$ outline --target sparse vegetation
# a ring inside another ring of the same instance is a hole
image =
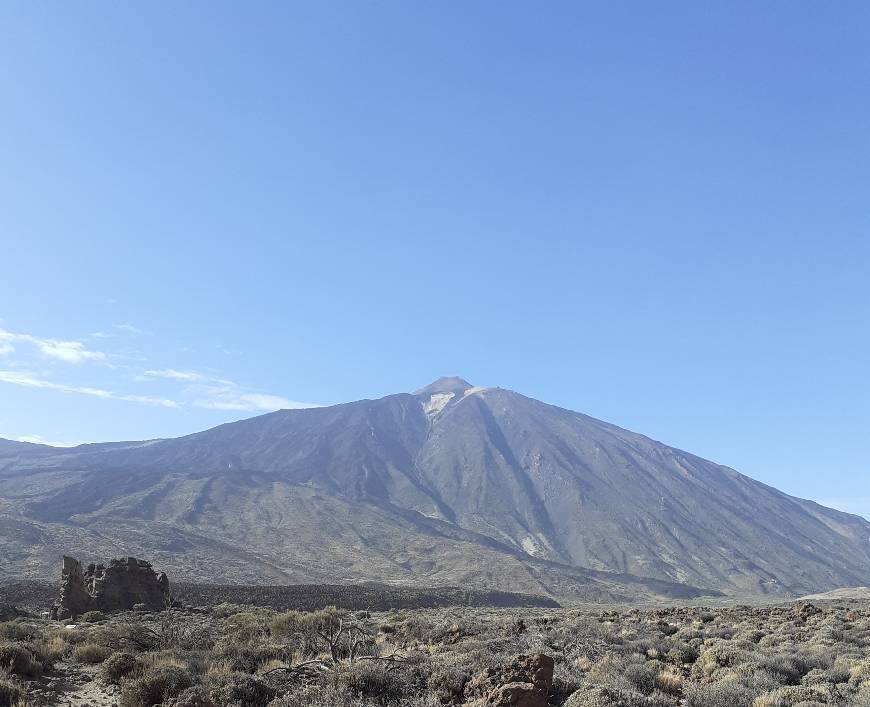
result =
[[[481,697],[480,689],[518,655],[547,654],[555,660],[554,680],[548,696],[550,705],[572,707],[815,707],[823,705],[866,707],[870,704],[870,605],[809,607],[805,605],[764,607],[621,609],[469,608],[405,609],[374,613],[325,608],[310,612],[279,612],[262,607],[223,603],[210,611],[170,609],[162,612],[120,614],[72,628],[32,617],[0,625],[0,706],[18,704],[29,689],[49,679],[55,660],[72,670],[91,670],[99,687],[119,690],[121,707],[147,707],[158,704],[180,707],[366,707],[463,705]]]

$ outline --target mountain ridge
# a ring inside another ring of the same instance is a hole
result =
[[[278,411],[171,439],[91,445],[68,449],[0,445],[0,542],[10,546],[15,532],[46,535],[52,548],[66,536],[84,540],[99,531],[178,563],[198,549],[209,557],[197,570],[196,580],[208,579],[223,554],[233,557],[240,573],[291,581],[340,577],[352,581],[396,576],[396,581],[455,582],[594,597],[655,594],[650,581],[665,593],[712,591],[737,595],[776,593],[800,595],[842,586],[870,584],[870,522],[782,493],[736,471],[587,415],[544,403],[503,388],[479,388],[456,376],[443,378],[416,391],[320,408]],[[281,559],[294,537],[316,557]],[[24,551],[34,576],[45,572],[45,553]],[[9,570],[8,550],[0,544],[0,576]]]

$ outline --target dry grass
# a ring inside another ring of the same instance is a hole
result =
[[[288,663],[284,661],[276,659],[270,659],[259,666],[256,672],[259,674],[263,674],[272,670],[276,670],[289,667]]]
[[[659,672],[656,678],[656,685],[661,691],[667,694],[677,696],[682,693],[683,683],[683,676],[672,668],[668,668]]]
[[[234,672],[232,664],[227,661],[216,661],[209,663],[205,674],[207,678],[214,678]]]
[[[83,643],[74,647],[72,653],[72,657],[75,662],[85,664],[99,664],[106,660],[112,652],[110,648],[93,643]]]

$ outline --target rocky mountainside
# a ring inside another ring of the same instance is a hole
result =
[[[459,378],[444,378],[414,393],[306,410],[284,410],[175,439],[90,445],[69,449],[14,443],[0,444],[0,577],[53,575],[61,551],[85,558],[129,554],[144,556],[189,581],[306,582],[370,580],[471,585],[594,599],[696,595],[699,588],[734,594],[801,594],[870,583],[870,522],[787,495],[729,469],[595,419],[498,388],[477,388]]]

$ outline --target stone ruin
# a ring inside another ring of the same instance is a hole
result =
[[[108,567],[101,564],[90,564],[84,571],[80,562],[72,557],[64,556],[63,563],[60,598],[53,608],[51,614],[52,618],[60,620],[73,619],[89,611],[97,610],[107,612],[130,610],[136,608],[153,611],[164,609],[170,599],[168,577],[163,573],[156,573],[149,562],[132,557],[111,560]]]

